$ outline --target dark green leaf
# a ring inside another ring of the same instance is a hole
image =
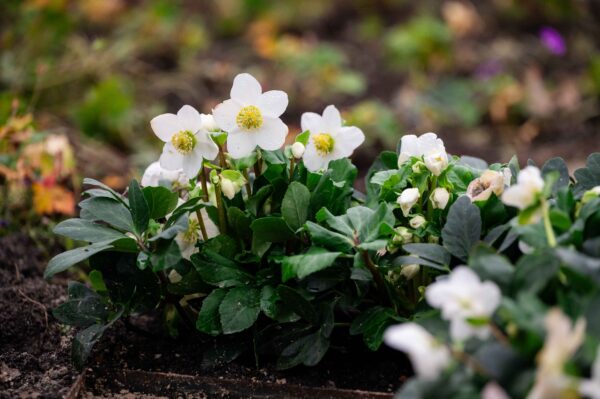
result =
[[[95,324],[77,333],[74,338],[72,345],[72,357],[76,368],[80,370],[84,367],[86,361],[90,354],[93,347],[102,336],[107,327],[106,325]]]
[[[298,182],[291,182],[282,201],[281,209],[282,217],[292,230],[296,231],[298,229],[304,224],[308,216],[308,210],[310,199],[310,192],[304,185]]]
[[[339,252],[329,252],[328,250],[318,247],[311,247],[306,253],[298,255],[283,257],[282,260],[282,281],[284,282],[295,277],[302,279],[311,274],[329,267],[333,264],[335,260],[341,253]]]
[[[82,210],[82,218],[94,221],[99,221],[104,222],[118,229],[130,232],[135,231],[131,214],[128,208],[122,203],[116,200],[104,197],[91,197],[79,203],[79,206]],[[83,216],[85,212],[86,217]]]
[[[224,289],[215,289],[203,300],[196,324],[196,328],[200,331],[213,336],[219,335],[222,331],[219,312],[219,307],[228,291]]]
[[[108,249],[113,248],[112,240],[106,241],[99,242],[86,246],[67,251],[53,257],[49,262],[44,272],[44,278],[48,279],[54,275],[63,271],[97,253]]]
[[[97,224],[87,220],[75,218],[64,221],[58,224],[53,230],[54,233],[76,240],[84,241],[93,243],[103,241],[107,241],[119,239],[128,237],[123,234],[123,233],[105,226]]]
[[[285,306],[291,308],[293,312],[312,324],[318,324],[318,315],[313,305],[298,292],[292,288],[285,285],[280,285],[277,290]]]
[[[157,186],[159,187],[147,187],[143,188],[143,195],[147,203],[149,213],[149,217],[156,220],[164,217],[176,208],[178,200],[178,195],[165,187]],[[133,203],[132,205],[132,212],[133,210]]]
[[[344,253],[348,253],[352,252],[354,245],[353,241],[346,236],[329,230],[315,223],[309,221],[305,225],[306,229],[311,237],[312,243],[318,246],[322,246],[334,251],[339,251]]]
[[[481,221],[479,208],[471,203],[470,199],[466,196],[462,196],[452,205],[448,213],[447,221],[442,230],[443,245],[451,254],[464,261],[468,259],[469,252],[474,244],[479,240],[481,233]]]
[[[144,233],[148,227],[150,216],[150,210],[145,197],[137,181],[138,180],[132,180],[129,186],[128,195],[132,217],[135,229],[138,234]]]
[[[507,258],[501,255],[498,255],[495,250],[483,244],[479,244],[472,249],[469,259],[469,266],[484,280],[489,280],[493,281],[502,287],[507,287],[513,278],[514,268]]]
[[[232,288],[222,300],[219,306],[219,312],[223,334],[230,334],[245,330],[253,325],[257,318],[260,311],[260,293],[257,289],[245,286]]]

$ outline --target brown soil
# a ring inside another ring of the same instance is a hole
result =
[[[49,284],[41,277],[45,262],[32,241],[26,235],[17,234],[0,238],[0,335],[0,398],[54,398],[66,396],[78,373],[73,370],[70,361],[70,344],[72,336],[71,330],[60,325],[51,315],[51,309],[66,299],[66,291],[64,285]]]

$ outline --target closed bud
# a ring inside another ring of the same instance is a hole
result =
[[[292,146],[291,148],[294,158],[298,159],[302,158],[303,155],[305,150],[305,145],[300,142],[295,142]]]
[[[420,266],[416,264],[411,264],[407,265],[402,265],[401,270],[401,275],[408,280],[410,280],[416,276],[420,269]]]
[[[421,215],[417,215],[410,219],[409,223],[410,225],[413,229],[417,229],[423,226],[427,223],[426,219],[422,216]]]
[[[222,179],[221,182],[221,189],[223,194],[230,200],[234,198],[237,192],[235,184],[230,180],[228,179]]]
[[[430,200],[434,209],[445,209],[449,201],[450,195],[448,191],[444,188],[435,188],[430,196]]]
[[[410,211],[420,198],[420,194],[417,188],[410,188],[404,190],[397,199],[397,203],[399,204],[403,214],[406,218],[409,215]]]
[[[434,176],[438,176],[445,170],[448,165],[448,157],[444,149],[440,151],[433,151],[425,155],[424,156],[424,161],[427,168]]]

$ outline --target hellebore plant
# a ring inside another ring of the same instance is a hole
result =
[[[100,182],[86,178],[80,217],[57,224],[55,233],[90,244],[53,257],[45,271],[48,278],[89,258],[88,284],[70,282],[68,300],[53,311],[57,319],[79,328],[73,344],[73,359],[82,368],[95,343],[112,324],[150,310],[163,311],[168,333],[195,332],[198,342],[207,347],[202,363],[207,366],[232,360],[248,351],[258,363],[275,358],[279,369],[318,364],[337,338],[346,335],[345,341],[361,339],[370,350],[378,350],[383,342],[407,353],[417,375],[403,386],[398,397],[473,398],[481,396],[547,398],[574,392],[594,398],[599,379],[597,353],[600,331],[592,321],[600,302],[600,154],[593,154],[572,179],[563,160],[555,157],[539,168],[532,164],[520,171],[518,161],[489,165],[480,159],[450,155],[436,133],[403,136],[396,152],[382,151],[367,173],[364,194],[353,189],[358,171],[347,158],[366,138],[360,128],[345,125],[337,108],[328,105],[322,114],[304,113],[293,144],[284,146],[288,130],[280,118],[288,105],[287,94],[276,90],[263,93],[260,84],[248,73],[235,77],[230,99],[215,107],[212,118],[185,105],[177,114],[162,114],[151,121],[151,128],[165,144],[159,163],[150,164],[140,184],[134,179],[125,193],[118,193]]]

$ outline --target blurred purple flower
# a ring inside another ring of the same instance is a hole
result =
[[[543,27],[540,31],[540,38],[544,46],[552,53],[556,55],[564,55],[566,52],[566,46],[565,41],[562,35],[555,29],[551,27]]]

